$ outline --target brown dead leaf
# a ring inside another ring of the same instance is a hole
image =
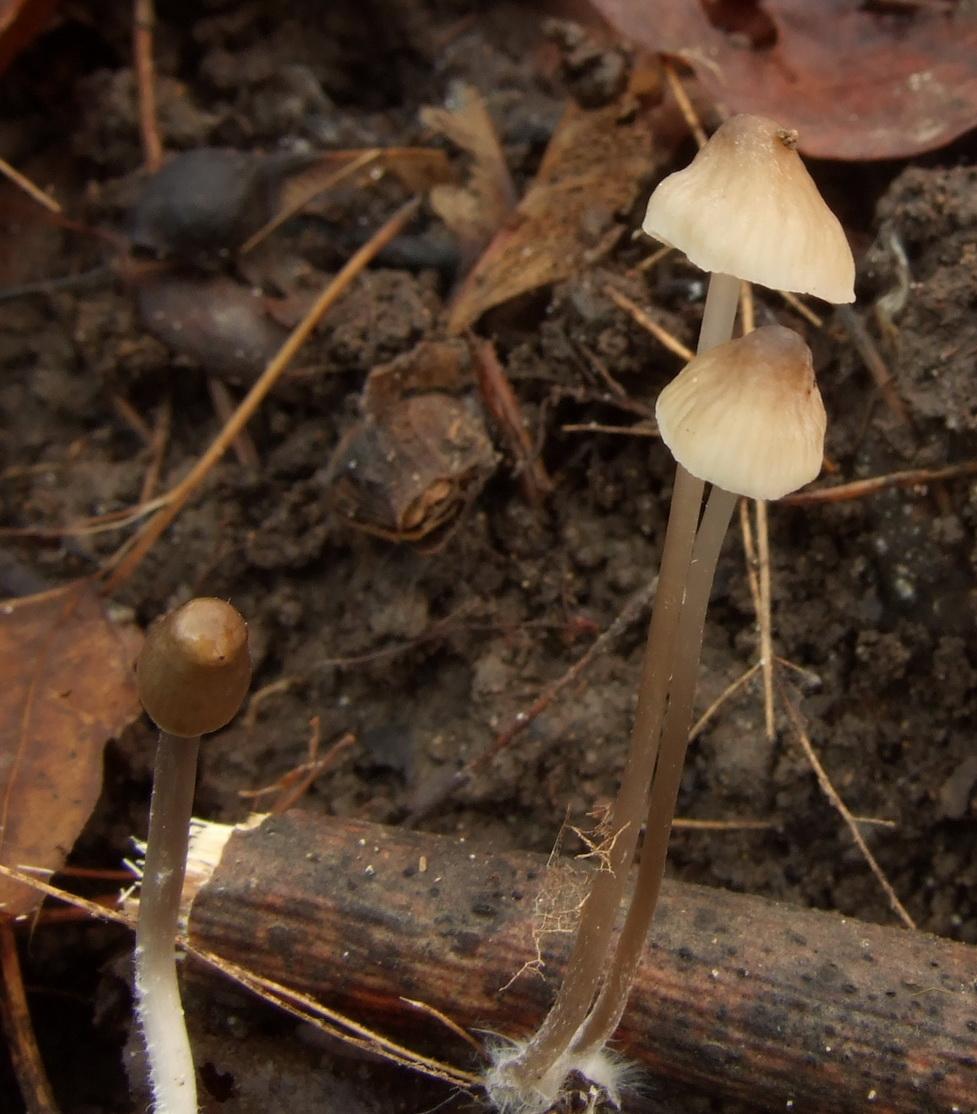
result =
[[[57,5],[57,0],[0,0],[0,75],[4,72],[17,55],[29,45],[31,41],[47,27]]]
[[[106,616],[103,605],[89,581],[81,581],[35,596],[7,601],[0,607],[0,675],[5,680],[0,694],[0,861],[6,865],[59,869],[92,811],[101,787],[103,746],[141,713],[134,681],[133,663],[142,638],[136,627],[115,625]],[[38,906],[43,895],[12,881],[0,878],[0,913],[23,916]]]
[[[897,3],[874,0],[771,0],[749,3],[723,0],[591,0],[597,10],[623,35],[654,51],[675,54],[692,66],[703,85],[724,111],[763,114],[799,131],[802,151],[812,156],[856,160],[907,157],[938,148],[977,125],[977,9],[971,4]]]
[[[515,191],[502,148],[486,106],[477,91],[467,86],[456,89],[448,108],[427,107],[421,110],[421,121],[432,130],[446,137],[472,157],[472,168],[466,185],[437,184],[430,191],[430,205],[458,239],[463,267],[473,263],[494,233],[508,217],[515,203]]]
[[[615,216],[628,210],[653,169],[652,140],[647,122],[623,115],[620,103],[597,110],[586,110],[573,105],[568,107],[549,145],[536,178],[504,227],[496,234],[457,294],[449,316],[449,331],[459,334],[476,321],[486,310],[536,288],[563,279],[607,252],[625,230]]]

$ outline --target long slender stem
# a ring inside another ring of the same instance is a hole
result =
[[[602,980],[619,907],[622,901],[648,797],[648,786],[655,766],[672,672],[672,656],[678,632],[704,484],[679,465],[676,476],[638,694],[638,702],[628,757],[618,794],[608,819],[608,837],[601,869],[596,873],[581,912],[574,944],[557,997],[547,1017],[518,1060],[509,1065],[509,1078],[525,1089],[536,1087],[565,1055],[591,1007]],[[739,279],[717,273],[711,277],[698,347],[700,353],[731,338],[739,298]]]
[[[696,352],[700,354],[731,339],[739,302],[740,280],[732,276],[719,273],[715,273],[711,275]]]
[[[737,497],[715,486],[710,495],[695,542],[675,653],[668,707],[665,717],[658,763],[652,780],[644,845],[635,890],[601,994],[574,1044],[578,1055],[603,1045],[611,1037],[622,1016],[659,895],[678,790],[685,759],[706,614],[717,562]]]
[[[145,1039],[156,1114],[198,1114],[194,1066],[185,1024],[176,971],[175,943],[188,844],[199,746],[199,738],[178,738],[161,731],[157,751],[144,872],[142,880],[136,938],[136,973],[137,1011]]]

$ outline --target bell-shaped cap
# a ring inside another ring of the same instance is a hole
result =
[[[715,132],[688,167],[665,178],[651,195],[642,229],[648,234],[684,252],[693,264],[707,271],[724,273],[775,289],[810,294],[836,304],[854,301],[854,259],[840,222],[827,206],[796,150],[796,134],[765,118],[744,114],[731,117]]]
[[[161,730],[176,736],[193,737],[220,729],[236,715],[250,686],[251,668],[246,622],[231,605],[219,599],[202,597],[193,599],[160,619],[150,628],[137,663],[137,686],[144,709]]]
[[[810,349],[795,332],[780,326],[768,326],[718,346],[694,358],[661,393],[655,409],[660,435],[678,462],[693,475],[732,492],[758,499],[778,499],[816,478],[822,465],[826,415],[814,375]]]

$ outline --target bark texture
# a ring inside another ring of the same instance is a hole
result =
[[[977,949],[943,939],[691,885],[667,883],[618,1039],[619,1048],[659,1078],[681,1081],[719,1096],[741,1098],[760,1109],[903,1112],[977,1110]],[[464,1046],[403,998],[422,1000],[468,1028],[519,1037],[533,1031],[551,1002],[571,940],[572,913],[582,898],[589,869],[576,862],[549,866],[543,857],[521,853],[492,854],[460,840],[354,821],[291,813],[234,832],[211,879],[196,894],[188,919],[191,942],[317,998],[357,1019],[418,1043],[431,1035],[442,1057],[462,1059]],[[538,940],[543,974],[516,973],[537,956]]]

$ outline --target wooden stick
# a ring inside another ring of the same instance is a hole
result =
[[[774,662],[772,627],[772,593],[768,519],[766,501],[757,499],[754,503],[756,522],[758,568],[758,578],[760,594],[760,608],[758,615],[760,642],[760,661],[763,677],[765,731],[767,740],[771,742],[775,739],[775,719],[773,674]]]
[[[977,1001],[975,948],[920,933],[858,922],[836,915],[792,908],[754,897],[667,882],[628,1012],[618,1033],[621,1048],[660,1078],[691,1083],[719,1097],[746,1099],[751,1109],[898,1112],[977,1109]],[[355,821],[291,813],[231,832],[215,871],[190,894],[188,932],[191,943],[393,1032],[409,1033],[412,1044],[427,1034],[444,1045],[444,1026],[403,1002],[408,996],[465,1028],[522,1036],[534,1028],[549,1003],[572,938],[564,932],[547,935],[540,930],[577,906],[589,868],[579,863],[548,864],[542,855],[485,852],[476,843]],[[538,942],[543,978],[535,974]]]
[[[689,96],[676,70],[667,59],[663,59],[663,71],[681,112],[699,148],[703,147],[707,141],[707,137]]]
[[[782,499],[782,503],[797,506],[839,502],[859,499],[893,487],[925,487],[931,484],[977,474],[977,461],[969,461],[940,468],[912,469],[864,479],[828,487],[797,492]]]
[[[800,713],[784,686],[780,685],[780,694],[799,743],[814,771],[822,791],[843,819],[861,853],[886,895],[893,910],[908,929],[916,929],[915,922],[900,900],[892,885],[868,846],[852,814],[831,781],[810,740]]]
[[[23,981],[11,917],[0,917],[0,964],[3,992],[0,996],[0,1018],[3,1030],[6,1034],[8,1048],[23,1100],[28,1114],[57,1114],[58,1110],[36,1042]]]
[[[58,214],[62,213],[62,207],[56,200],[35,184],[25,175],[19,171],[4,159],[0,157],[0,174],[6,177],[38,203],[51,212]]]
[[[653,335],[662,345],[680,358],[687,361],[694,356],[694,351],[657,322],[630,298],[608,285],[605,289],[605,293],[621,308],[633,318],[637,324]]]
[[[156,101],[156,85],[153,40],[155,25],[155,13],[153,0],[133,0],[133,54],[137,85],[139,124],[143,150],[145,170],[151,174],[159,170],[163,163],[163,147],[158,128]]]

